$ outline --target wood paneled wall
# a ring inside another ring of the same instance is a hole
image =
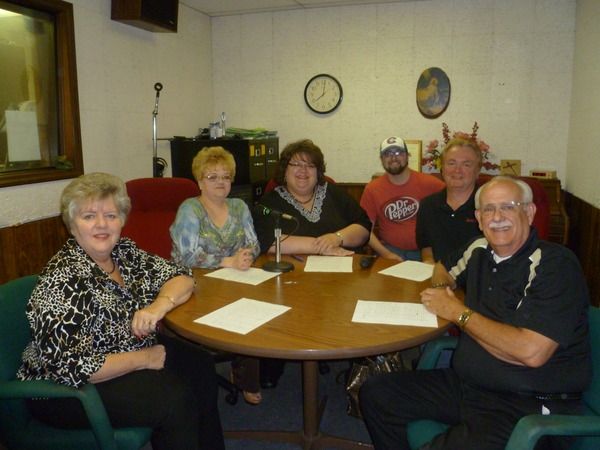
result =
[[[69,234],[60,217],[59,216],[0,229],[0,284],[22,276],[39,273],[49,260],[60,248],[68,238]]]
[[[565,195],[565,206],[570,219],[569,238],[569,246],[578,257],[584,272],[590,292],[591,303],[596,306],[600,306],[600,209],[596,208],[575,196],[567,192]]]

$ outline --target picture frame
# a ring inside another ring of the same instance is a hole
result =
[[[421,172],[422,148],[422,140],[404,140],[409,153],[409,157],[408,164],[409,168],[417,172]]]
[[[451,88],[450,81],[446,73],[440,67],[429,67],[422,72],[417,82],[416,95],[416,103],[421,114],[425,117],[430,119],[437,118],[445,112],[450,102]]]

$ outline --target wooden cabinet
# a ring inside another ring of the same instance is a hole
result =
[[[549,240],[566,245],[568,241],[569,220],[564,203],[564,193],[561,188],[561,183],[559,179],[548,179],[536,178],[543,185],[547,195],[550,208],[550,227]]]
[[[136,27],[155,32],[177,32],[178,12],[178,0],[112,0],[111,15],[112,20],[123,22]]]

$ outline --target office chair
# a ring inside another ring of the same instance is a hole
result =
[[[169,232],[169,228],[174,221],[178,209],[182,202],[188,198],[197,196],[201,193],[198,185],[192,180],[185,178],[143,178],[131,180],[126,182],[127,191],[130,198],[132,207],[126,223],[122,230],[122,235],[130,238],[141,248],[147,251],[158,255],[166,259],[171,259],[171,240]]]
[[[539,438],[545,435],[560,435],[576,437],[570,450],[595,450],[600,448],[600,308],[590,307],[589,312],[590,339],[592,351],[593,379],[587,391],[583,393],[584,409],[584,415],[549,415],[533,414],[521,418],[515,427],[505,449],[510,450],[533,450]],[[407,430],[409,442],[411,449],[418,449],[439,434],[446,430],[448,426],[439,422],[428,420],[420,420],[409,423]],[[443,337],[427,344],[425,351],[418,365],[419,370],[435,368],[439,356],[442,350],[455,348],[458,341],[453,337]]]
[[[15,375],[21,363],[21,353],[31,339],[29,325],[25,315],[25,307],[38,277],[33,275],[11,281],[0,286],[0,443],[9,448],[24,450],[72,450],[89,449],[112,450],[138,450],[149,442],[152,432],[151,428],[125,428],[113,429],[111,425],[102,401],[93,384],[88,384],[79,389],[57,384],[49,380],[23,381],[15,379]],[[55,428],[45,424],[32,417],[26,405],[26,400],[37,397],[52,398],[74,397],[80,400],[85,410],[91,425],[91,429],[70,430]]]
[[[122,235],[130,238],[142,249],[167,259],[171,259],[171,253],[172,243],[169,231],[170,226],[174,222],[178,208],[184,200],[200,195],[200,189],[194,181],[186,178],[143,178],[126,181],[127,192],[131,200],[131,210],[126,223],[122,231]],[[238,393],[237,387],[224,377],[219,375],[217,379],[220,386],[227,391],[225,399],[231,405],[237,403]],[[206,348],[206,350],[212,355],[216,363],[223,362],[231,359],[231,355]],[[167,332],[163,327],[163,332]]]

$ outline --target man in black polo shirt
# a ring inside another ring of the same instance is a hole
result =
[[[539,240],[531,225],[536,210],[530,188],[522,181],[506,177],[496,177],[480,188],[475,197],[477,220],[485,236],[474,240],[455,256],[449,256],[436,265],[432,281],[434,286],[421,292],[422,302],[428,310],[443,318],[453,321],[463,329],[454,355],[452,368],[389,374],[373,377],[364,384],[359,396],[362,412],[376,449],[408,449],[405,424],[416,419],[430,419],[450,424],[448,430],[433,439],[427,449],[503,450],[517,421],[527,414],[573,414],[581,411],[581,393],[592,379],[587,317],[589,302],[585,280],[576,257],[564,246]],[[547,437],[539,441],[537,449],[566,449],[569,441],[562,437]],[[456,286],[466,291],[464,304],[452,291]]]
[[[482,164],[482,154],[476,142],[460,138],[456,138],[449,141],[445,146],[441,156],[442,162],[441,173],[446,185],[446,189],[422,199],[417,216],[416,235],[417,244],[421,252],[422,261],[431,264],[456,251],[473,238],[481,234],[475,215],[475,206],[474,199],[476,188],[476,183]]]

